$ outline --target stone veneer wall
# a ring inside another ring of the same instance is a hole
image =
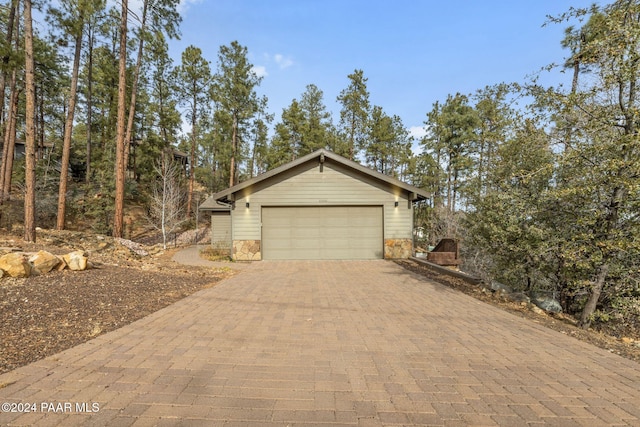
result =
[[[413,245],[412,239],[385,239],[384,246],[384,259],[400,259],[412,257]]]
[[[261,240],[233,240],[233,259],[237,261],[254,261],[261,260]]]

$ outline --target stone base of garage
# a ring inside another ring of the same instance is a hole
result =
[[[261,240],[235,240],[233,243],[233,259],[237,261],[257,261],[262,259],[261,252]],[[402,259],[412,257],[413,244],[412,239],[385,239],[384,248],[384,259]]]
[[[408,258],[412,256],[413,246],[412,239],[385,239],[384,248],[384,259],[403,259]]]
[[[262,259],[261,252],[261,240],[233,240],[233,259],[237,261],[257,261]]]

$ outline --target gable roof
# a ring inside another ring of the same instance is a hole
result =
[[[430,197],[429,193],[417,187],[413,186],[364,166],[356,162],[352,161],[325,149],[320,149],[259,175],[255,177],[219,192],[212,195],[200,206],[200,210],[225,210],[224,205],[232,203],[235,199],[232,195],[246,188],[281,174],[303,164],[317,159],[321,163],[329,160],[373,178],[389,185],[404,190],[413,196],[412,201],[426,200]]]

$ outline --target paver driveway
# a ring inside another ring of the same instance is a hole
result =
[[[640,425],[640,365],[519,318],[437,284],[430,283],[387,261],[333,262],[260,262],[213,288],[202,291],[133,324],[49,358],[0,376],[0,402],[36,403],[36,413],[21,415],[0,413],[0,425],[285,425],[521,425],[545,423],[552,425]]]

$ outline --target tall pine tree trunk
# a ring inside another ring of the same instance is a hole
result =
[[[86,152],[86,161],[85,182],[91,182],[92,135],[92,105],[93,85],[92,81],[93,77],[93,34],[90,26],[88,38],[88,52],[87,75],[87,101],[86,99],[87,116],[86,131],[87,129]]]
[[[68,179],[68,174],[70,159],[74,117],[77,98],[77,90],[82,42],[83,17],[80,17],[80,28],[76,34],[73,66],[68,108],[64,132],[62,157],[61,162],[61,171],[59,185],[58,203],[56,228],[59,230],[65,230],[66,208],[66,198]]]
[[[355,126],[356,128],[355,119],[355,112],[352,116],[350,132],[349,143],[349,159],[353,161],[355,160]]]
[[[237,166],[236,164],[238,147],[237,136],[237,118],[234,113],[232,121],[232,153],[230,161],[230,174],[229,187],[233,186],[237,183],[236,178],[236,172]]]
[[[6,125],[3,152],[3,159],[0,177],[0,204],[10,198],[12,176],[16,136],[16,128],[18,108],[19,92],[16,82],[16,76],[17,72],[15,69],[12,74],[11,89],[11,93],[9,105],[9,116]]]
[[[451,157],[449,157],[449,162],[447,166],[447,208],[448,212],[452,212],[452,176]]]
[[[126,172],[126,166],[124,163],[125,152],[126,114],[126,57],[128,1],[122,0],[122,5],[120,29],[119,68],[118,93],[117,128],[116,142],[115,193],[113,236],[117,238],[122,238],[124,233],[124,199]]]
[[[7,27],[6,38],[7,46],[10,46],[13,38],[13,34],[14,24],[17,13],[18,0],[12,0],[7,21]],[[4,103],[6,88],[7,72],[3,71],[0,76],[0,100],[3,100],[0,103],[0,118],[4,117]]]
[[[10,196],[11,182],[16,134],[16,127],[18,103],[17,70],[14,68],[11,74],[10,87],[10,98],[8,107],[9,111],[8,116],[4,124],[3,152],[0,170],[0,205]],[[15,40],[15,49],[18,50],[20,45],[19,40],[19,2],[16,0],[12,0],[7,30],[7,43],[8,47]],[[6,81],[4,81],[5,73],[3,73],[2,94],[0,112],[4,110],[4,97]],[[14,35],[14,27],[16,30]]]
[[[24,7],[25,37],[25,80],[26,102],[26,144],[25,189],[24,212],[24,240],[27,242],[35,242],[36,238],[35,227],[35,202],[36,168],[35,125],[35,78],[33,48],[33,38],[31,4],[31,0],[24,0]]]
[[[193,101],[192,130],[191,135],[190,166],[189,171],[189,178],[186,213],[186,218],[189,219],[191,215],[193,201],[193,197],[195,176],[195,156],[197,140],[197,134],[198,130],[197,125],[197,101],[195,98]]]
[[[44,96],[39,96],[38,90],[38,86],[36,86],[36,98],[38,106],[37,110],[36,133],[36,159],[39,160],[44,158],[45,148],[45,107]]]
[[[149,0],[145,0],[143,4],[142,21],[139,33],[139,42],[137,58],[133,79],[131,91],[131,98],[129,106],[129,112],[127,126],[125,135],[124,162],[125,168],[127,167],[129,159],[130,148],[132,139],[132,132],[136,108],[137,89],[142,61],[144,42],[144,33],[146,29],[147,9]]]

